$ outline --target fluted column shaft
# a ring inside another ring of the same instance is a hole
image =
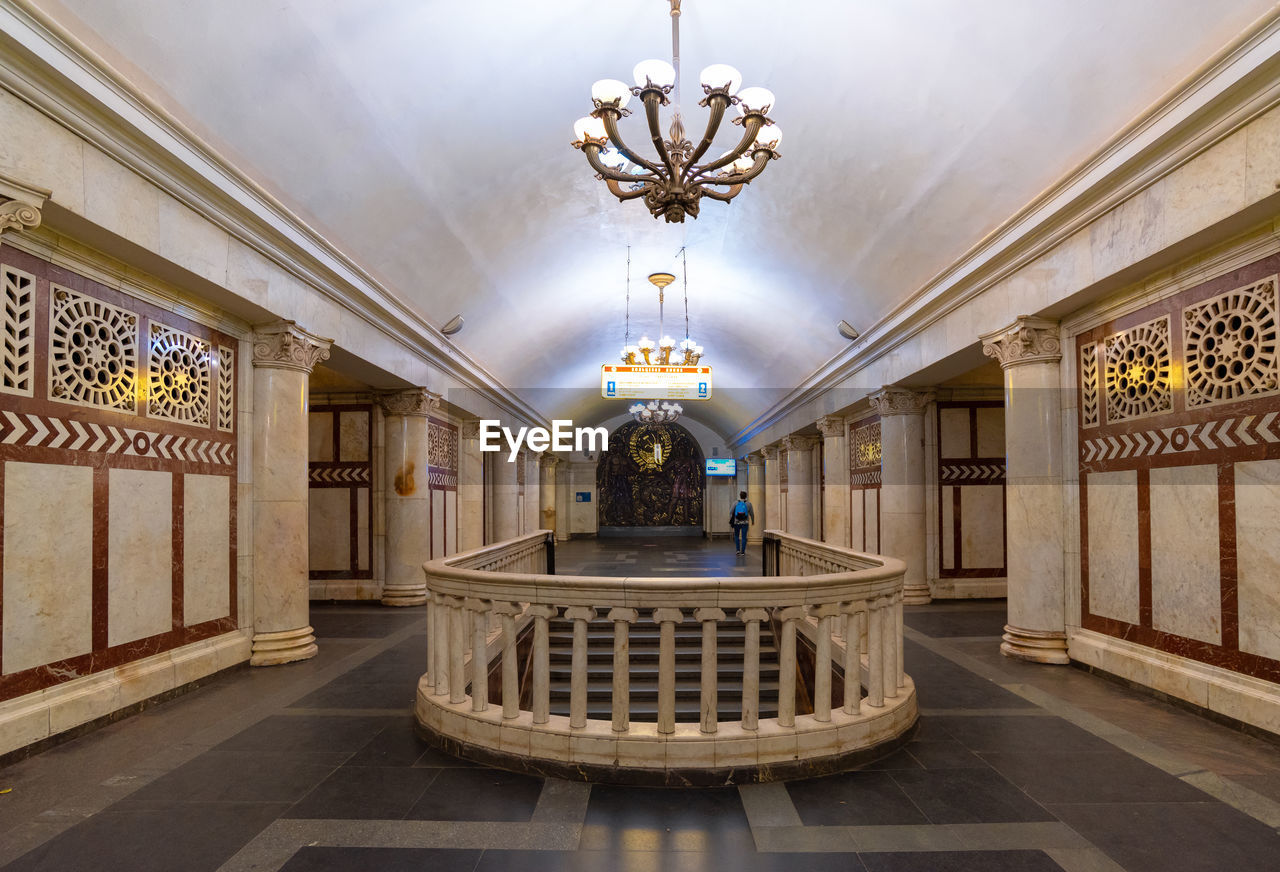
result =
[[[260,328],[255,334],[253,348],[253,480],[254,632],[250,665],[258,666],[275,665],[310,658],[318,651],[309,621],[309,569],[308,392],[309,376],[316,363],[329,358],[330,340],[315,336],[288,320]]]
[[[1040,663],[1066,664],[1065,601],[1063,474],[1059,328],[1056,322],[1023,317],[1004,330],[983,336],[983,352],[1001,363],[1005,376],[1007,565],[1008,575],[1008,620],[1000,651],[1008,656]]]
[[[871,404],[881,417],[882,476],[881,497],[881,552],[906,562],[904,581],[904,602],[908,604],[928,603],[932,598],[926,577],[926,557],[924,423],[924,411],[934,394],[895,387],[885,387],[870,398]]]

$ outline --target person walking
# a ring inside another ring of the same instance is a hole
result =
[[[755,523],[753,506],[747,499],[747,491],[740,491],[739,499],[731,510],[730,522],[733,532],[737,555],[745,555],[747,543],[748,531],[750,525]]]

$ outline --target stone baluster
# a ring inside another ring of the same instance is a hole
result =
[[[554,606],[539,604],[532,604],[527,611],[534,618],[533,675],[533,724],[546,724],[549,720],[549,653],[548,620],[557,616],[558,610]]]
[[[894,598],[894,613],[893,630],[896,646],[896,686],[900,688],[905,687],[905,676],[903,636],[903,602],[904,594],[900,592]]]
[[[587,658],[588,641],[587,637],[588,623],[596,617],[595,608],[576,606],[566,609],[565,617],[573,622],[573,631],[570,682],[570,728],[579,729],[585,727],[587,718],[588,677]]]
[[[885,694],[883,665],[886,598],[878,598],[870,604],[868,615],[867,641],[868,657],[868,691],[867,704],[873,707],[883,707]]]
[[[859,714],[861,706],[861,642],[867,609],[865,601],[846,604],[844,608],[845,627],[844,686],[844,712],[851,715]]]
[[[814,717],[819,722],[829,722],[831,718],[831,699],[832,657],[831,650],[834,619],[840,612],[839,603],[828,603],[811,608],[811,614],[819,619],[816,644],[814,688]]]
[[[675,649],[674,628],[676,624],[682,623],[684,617],[682,611],[676,608],[659,608],[654,610],[652,618],[660,627],[658,707],[658,732],[662,734],[672,734],[675,729]]]
[[[487,653],[488,613],[491,607],[490,603],[481,599],[468,598],[465,602],[466,611],[470,613],[472,633],[471,686],[472,711],[481,712],[488,710],[488,660]]]
[[[427,622],[428,634],[426,679],[428,688],[433,692],[436,684],[436,663],[435,624],[437,608],[435,595],[428,590],[427,607]]]
[[[435,672],[434,695],[445,695],[448,691],[449,664],[448,625],[448,610],[443,593],[434,593],[432,599],[434,606],[433,622],[430,627],[430,637],[429,642],[435,653]]]
[[[694,618],[702,624],[700,706],[701,732],[714,735],[718,730],[718,673],[717,638],[718,622],[726,618],[725,612],[719,608],[699,608],[694,611]]]
[[[782,624],[782,629],[779,654],[779,679],[778,722],[780,726],[793,727],[795,723],[795,700],[797,665],[796,639],[797,622],[805,617],[805,608],[801,606],[792,606],[779,610],[777,615]]]
[[[461,597],[446,596],[446,604],[448,615],[448,653],[449,675],[449,700],[451,704],[458,704],[465,700],[465,674],[466,630]]]
[[[517,639],[515,631],[515,618],[521,611],[520,604],[513,602],[494,602],[492,608],[493,613],[500,618],[503,643],[502,664],[502,702],[504,719],[515,719],[519,713],[519,666],[517,656]]]
[[[758,730],[760,671],[759,667],[761,622],[768,618],[768,611],[763,608],[744,608],[738,610],[737,617],[745,623],[744,660],[742,678],[742,725],[744,730]]]
[[[896,698],[899,692],[898,683],[898,664],[899,650],[896,616],[898,608],[898,594],[886,597],[882,615],[883,633],[882,637],[883,649],[883,682],[885,697]]]
[[[619,607],[609,610],[608,619],[614,623],[614,638],[612,680],[612,729],[616,732],[628,732],[630,722],[629,705],[629,676],[630,672],[629,651],[629,626],[638,619],[638,611],[633,608],[623,608]]]

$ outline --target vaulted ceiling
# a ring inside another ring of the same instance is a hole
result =
[[[715,400],[687,411],[722,434],[735,433],[846,344],[834,328],[839,318],[865,328],[1087,157],[1271,7],[1271,0],[809,0],[685,0],[681,34],[685,93],[693,95],[702,66],[728,62],[778,95],[774,117],[787,133],[778,160],[731,205],[705,201],[700,219],[682,226],[656,222],[639,202],[617,204],[570,145],[572,121],[588,112],[590,83],[605,77],[628,79],[637,60],[671,55],[667,0],[457,2],[449,0],[231,0],[34,0],[46,11],[436,325],[465,315],[456,344],[549,417],[608,418],[623,404],[599,400],[599,366],[615,360],[622,336],[627,245],[632,246],[632,328],[656,334],[657,300],[643,276],[658,270],[680,272],[676,252],[687,245],[691,328],[716,371]],[[704,113],[686,96],[686,127],[699,132]]]

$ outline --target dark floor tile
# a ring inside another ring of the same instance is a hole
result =
[[[285,804],[221,802],[217,803],[147,804],[118,804],[109,811],[91,816],[6,867],[6,872],[206,872],[213,872],[286,810]]]
[[[328,708],[339,709],[384,708],[411,711],[415,701],[416,681],[406,680],[390,683],[371,683],[349,674],[333,681],[291,704],[290,708]]]
[[[438,749],[428,746],[413,764],[415,767],[430,768],[487,768],[471,761],[456,757]]]
[[[891,775],[906,794],[933,824],[990,823],[1004,823],[1052,821],[1054,817],[1028,796],[996,772],[989,769],[951,769],[924,771],[897,771]]]
[[[707,852],[727,859],[755,849],[745,812],[737,788],[653,788],[595,785],[592,789],[581,842],[582,849],[613,852],[646,851],[676,855],[685,852]]]
[[[1013,851],[863,853],[859,855],[868,872],[1062,872],[1062,868],[1043,852],[1028,850]]]
[[[989,768],[988,764],[979,756],[954,739],[933,741],[912,741],[904,748],[924,769],[950,769]]]
[[[1222,803],[1111,803],[1050,805],[1049,810],[1127,869],[1166,872],[1273,872],[1280,867],[1280,837],[1267,826]]]
[[[966,747],[977,752],[1026,753],[1105,753],[1116,750],[1111,744],[1064,720],[1054,717],[1000,716],[943,716],[936,718],[947,731]]]
[[[416,820],[529,821],[542,789],[542,778],[473,766],[473,768],[417,768],[409,771],[431,773],[434,779],[405,817]]]
[[[904,748],[900,748],[884,757],[859,767],[863,771],[875,771],[901,769],[922,769],[922,764]]]
[[[427,872],[472,872],[482,852],[478,850],[388,848],[347,847],[302,847],[278,872]]]
[[[403,721],[387,725],[347,761],[347,766],[412,766],[431,748],[417,735],[412,718],[407,718]]]
[[[1205,802],[1210,798],[1201,790],[1129,754],[1117,750],[1112,752],[1078,754],[982,753],[982,757],[995,769],[1038,801],[1046,803],[1149,802]]]
[[[389,723],[389,717],[370,716],[280,715],[266,718],[217,746],[215,750],[224,751],[305,752],[318,751],[322,752],[355,751],[369,742],[370,738]]]
[[[365,819],[402,820],[435,778],[436,771],[424,769],[357,766],[341,768],[322,782],[289,810],[285,817],[307,819]]]
[[[1034,708],[1031,703],[994,683],[909,640],[904,640],[904,667],[915,683],[918,703],[921,707],[938,709],[989,708]]]
[[[425,608],[406,612],[370,608],[368,612],[354,612],[349,609],[332,612],[313,608],[310,613],[310,623],[317,639],[334,638],[383,638],[416,623],[421,623],[425,632],[426,618]]]
[[[1007,609],[1003,605],[989,609],[955,610],[944,609],[924,611],[909,610],[904,612],[903,619],[905,625],[929,636],[937,638],[969,636],[1001,636],[1007,620]]]
[[[827,826],[858,825],[864,826],[928,824],[928,819],[897,784],[889,772],[858,771],[802,781],[790,782],[786,786],[803,824],[807,826]]]
[[[126,801],[163,800],[173,802],[296,802],[337,769],[331,754],[266,754],[247,752],[223,752],[211,751],[201,755],[150,783],[129,796]]]
[[[756,853],[748,842],[741,851],[727,854],[715,851],[624,851],[612,852],[590,851],[566,852],[542,851],[485,851],[474,872],[726,872],[866,872],[856,853]]]

